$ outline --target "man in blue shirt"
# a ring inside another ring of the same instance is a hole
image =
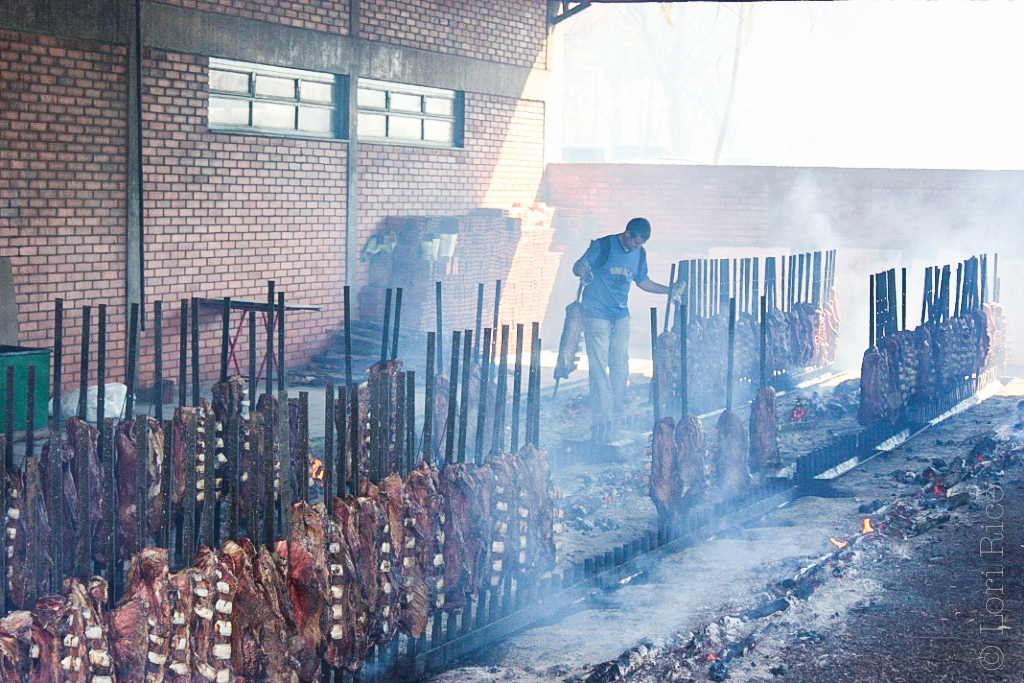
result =
[[[651,235],[651,225],[645,218],[634,218],[628,222],[624,232],[594,240],[584,254],[573,266],[573,272],[585,285],[582,298],[585,313],[584,334],[589,366],[590,404],[592,416],[592,436],[595,442],[605,443],[614,439],[616,431],[612,416],[623,415],[628,373],[628,352],[630,325],[628,294],[633,281],[642,290],[657,294],[670,294],[670,288],[649,280],[644,245]],[[680,293],[672,290],[674,296]]]

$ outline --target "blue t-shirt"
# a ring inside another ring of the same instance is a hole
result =
[[[626,252],[622,247],[617,235],[610,235],[591,242],[590,246],[583,256],[591,266],[594,280],[584,288],[582,300],[585,316],[607,320],[618,320],[628,315],[628,294],[632,282],[640,283],[648,279],[648,272],[645,251],[643,247]],[[607,241],[609,245],[607,261],[602,265],[597,265],[602,257],[602,241]]]

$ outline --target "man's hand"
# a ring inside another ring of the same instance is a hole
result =
[[[685,293],[686,283],[682,281],[678,281],[670,287],[669,294],[670,300],[677,305],[682,303],[683,297]]]
[[[592,269],[589,263],[586,259],[582,259],[577,262],[574,268],[574,272],[581,280],[584,285],[589,285],[593,280],[593,274]]]

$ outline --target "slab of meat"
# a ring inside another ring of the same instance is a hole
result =
[[[723,411],[717,423],[718,441],[718,456],[716,466],[718,488],[723,500],[731,500],[744,496],[752,482],[748,467],[749,449],[748,438],[741,419],[732,411]]]
[[[357,631],[356,621],[360,615],[368,620],[368,610],[360,613],[361,603],[360,589],[356,581],[357,572],[356,561],[344,532],[349,520],[350,510],[345,500],[334,496],[331,500],[331,511],[324,521],[327,546],[327,560],[330,579],[329,592],[330,629],[327,635],[327,645],[324,655],[325,660],[331,667],[340,668],[347,667],[350,661],[355,659],[353,634]]]
[[[585,316],[582,302],[575,301],[567,306],[563,328],[560,340],[558,355],[554,373],[554,379],[566,379],[576,369],[582,336]]]
[[[194,683],[212,682],[229,683],[233,681],[231,670],[232,649],[231,644],[231,623],[234,597],[237,587],[237,582],[231,570],[231,563],[215,551],[204,545],[200,548],[190,573],[192,578],[193,608],[190,617],[189,632]]]
[[[660,524],[667,524],[672,521],[682,494],[682,482],[679,470],[678,451],[675,441],[674,418],[666,417],[659,420],[654,427],[651,446],[652,458],[649,493],[658,513]]]
[[[284,578],[270,554],[265,548],[258,551],[248,539],[242,539],[237,543],[227,540],[222,549],[222,555],[230,562],[237,584],[231,619],[232,669],[237,683],[299,683],[300,662],[289,649],[295,638],[297,628],[287,615],[290,609]]]
[[[170,576],[168,581],[167,598],[170,620],[168,625],[169,639],[169,652],[166,667],[165,682],[170,683],[191,683],[192,679],[191,621],[193,612],[194,599],[192,569],[187,568]]]
[[[61,619],[66,616],[63,596],[51,595],[40,599],[32,611],[32,643],[30,647],[30,665],[29,680],[33,683],[62,683],[65,679],[62,669],[62,638],[59,634]]]
[[[105,561],[102,554],[105,548],[103,541],[103,511],[106,507],[108,495],[97,456],[98,429],[74,417],[67,420],[67,429],[69,440],[72,445],[80,442],[86,446],[86,452],[81,455],[87,459],[86,470],[86,482],[79,481],[78,463],[72,462],[70,468],[71,475],[64,480],[74,479],[75,506],[71,517],[65,516],[65,525],[70,520],[74,530],[74,541],[66,548],[74,548],[87,529],[91,536],[91,544],[94,560]],[[88,520],[79,519],[79,502],[82,495],[88,496]]]
[[[15,611],[0,619],[0,680],[13,682],[27,680],[31,663],[30,655],[32,642],[32,625],[33,621],[31,612],[25,611]]]
[[[528,444],[521,448],[517,456],[522,468],[520,499],[514,514],[518,528],[518,568],[521,573],[533,580],[555,567],[557,545],[554,539],[555,532],[561,530],[561,523],[555,521],[556,515],[547,452]]]
[[[439,492],[439,471],[426,463],[422,463],[408,475],[404,487],[406,504],[405,535],[401,556],[402,571],[406,580],[399,626],[414,638],[418,638],[425,628],[430,609],[443,607],[444,594],[444,557],[442,551],[444,544],[442,498]]]
[[[337,497],[334,504],[335,520],[344,531],[344,537],[355,566],[342,597],[348,596],[349,615],[345,620],[346,629],[340,642],[336,642],[333,655],[340,659],[349,670],[356,671],[361,667],[370,649],[375,643],[389,641],[393,633],[391,607],[397,593],[393,585],[391,576],[393,557],[390,546],[391,536],[387,514],[380,502],[376,487],[371,484],[364,484],[364,496],[343,500]]]
[[[311,506],[304,502],[294,504],[291,511],[291,539],[277,541],[275,552],[285,572],[292,617],[303,646],[297,656],[300,664],[300,678],[305,681],[310,680],[319,675],[319,649],[330,630],[330,619],[328,611],[329,587],[329,577],[326,558],[327,545],[324,528],[325,518],[323,504]]]
[[[682,482],[681,510],[702,504],[706,501],[708,493],[705,471],[707,445],[705,432],[701,420],[688,412],[676,425],[674,438],[678,452],[679,471]]]
[[[499,586],[504,574],[515,570],[518,565],[518,526],[516,519],[520,505],[521,477],[521,462],[511,454],[502,452],[488,456],[485,467],[490,469],[492,475],[490,520],[491,518],[489,572],[485,565],[479,565],[480,575],[486,577],[486,585],[492,588]]]
[[[443,500],[443,529],[445,540],[443,549],[445,609],[456,610],[465,607],[468,597],[476,592],[490,569],[489,561],[493,528],[491,499],[494,478],[490,468],[467,463],[446,463],[440,472],[439,491]]]
[[[759,389],[756,397],[751,407],[750,422],[750,454],[749,469],[755,473],[763,473],[768,469],[779,466],[780,462],[777,440],[778,430],[776,412],[776,397],[774,388],[767,386]]]
[[[132,558],[126,582],[124,595],[108,616],[112,654],[120,683],[146,683],[151,675],[160,680],[166,673],[171,625],[171,605],[168,599],[168,579],[167,550],[158,548],[147,548]]]
[[[161,488],[164,453],[164,437],[161,425],[153,418],[138,416],[120,422],[115,430],[115,446],[118,513],[118,530],[120,546],[129,554],[137,552],[137,525],[135,481],[138,457],[137,446],[137,423],[144,421],[146,432],[146,450],[144,454],[147,474],[146,513],[149,534],[158,535],[162,521],[164,498],[161,494]]]

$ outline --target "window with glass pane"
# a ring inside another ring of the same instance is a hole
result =
[[[359,80],[357,104],[359,111],[359,137],[365,139],[437,146],[457,146],[461,144],[462,95],[455,91],[366,79]]]
[[[210,58],[209,78],[209,126],[220,130],[261,132],[276,135],[308,135],[320,137],[343,137],[345,117],[337,115],[345,109],[346,87],[338,87],[340,77],[331,74]]]

